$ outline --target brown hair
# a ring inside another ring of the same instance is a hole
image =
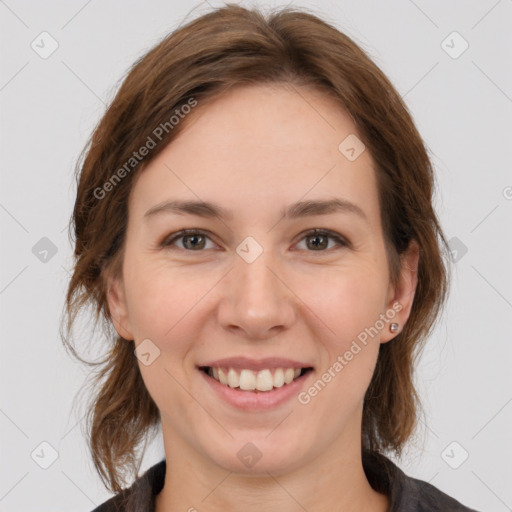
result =
[[[127,201],[135,177],[186,125],[187,118],[169,129],[169,118],[176,109],[194,99],[201,106],[233,87],[261,83],[286,83],[295,86],[312,86],[330,95],[352,116],[361,138],[373,157],[377,175],[381,216],[387,249],[391,280],[396,283],[401,255],[414,238],[420,250],[417,288],[409,319],[393,341],[381,345],[376,368],[364,400],[362,431],[362,450],[379,452],[394,451],[399,457],[405,443],[415,430],[421,405],[413,383],[414,365],[426,338],[431,332],[447,294],[449,267],[445,265],[441,246],[448,247],[432,205],[434,186],[433,170],[424,144],[402,99],[387,78],[358,45],[331,25],[302,9],[284,8],[266,15],[259,11],[228,5],[195,19],[166,37],[133,65],[83,151],[77,166],[77,193],[72,218],[75,239],[74,266],[66,297],[67,333],[61,335],[67,349],[82,362],[99,368],[92,382],[95,394],[87,409],[87,435],[94,464],[106,486],[116,493],[124,487],[123,470],[131,470],[130,477],[138,477],[137,448],[160,423],[159,410],[144,386],[132,343],[113,332],[106,296],[106,274],[117,275],[122,265],[127,217]],[[86,304],[94,306],[96,323],[101,319],[109,345],[108,355],[100,362],[88,362],[79,357],[68,338],[78,314]],[[147,141],[156,128],[167,122],[167,131],[161,130],[161,139],[145,158],[113,184],[112,177]],[[102,200],[106,186],[109,179],[108,197]]]

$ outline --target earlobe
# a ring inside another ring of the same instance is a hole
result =
[[[401,255],[400,260],[401,265],[398,280],[394,286],[390,285],[389,295],[390,299],[386,307],[386,316],[392,317],[388,313],[395,313],[381,333],[381,343],[385,343],[395,338],[402,330],[409,317],[413,302],[416,290],[418,275],[419,253],[419,244],[413,239],[406,251]]]
[[[107,281],[107,288],[106,297],[111,320],[119,336],[127,340],[133,340],[134,338],[130,326],[129,317],[126,304],[126,298],[124,288],[122,281],[116,278],[109,278]]]

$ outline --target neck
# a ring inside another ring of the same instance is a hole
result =
[[[216,512],[241,509],[248,512],[259,512],[263,510],[279,510],[283,512],[295,512],[300,509],[315,512],[328,510],[350,512],[365,510],[376,512],[386,512],[390,509],[388,497],[374,490],[367,480],[362,464],[360,443],[345,443],[342,438],[315,458],[299,464],[295,469],[286,472],[269,470],[250,475],[237,473],[223,469],[209,459],[199,459],[196,452],[189,447],[181,444],[168,433],[164,437],[166,457],[166,471],[164,487],[156,498],[156,512]]]

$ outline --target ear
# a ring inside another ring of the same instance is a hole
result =
[[[415,294],[417,283],[417,276],[419,257],[419,246],[416,240],[411,240],[407,249],[400,257],[400,270],[398,280],[396,284],[390,283],[387,297],[386,312],[395,311],[396,313],[392,319],[388,312],[389,321],[381,332],[381,343],[385,343],[391,340],[401,332],[410,314]],[[393,333],[389,327],[392,322],[399,324],[399,330]]]
[[[119,336],[127,340],[134,340],[128,313],[124,283],[122,277],[116,277],[108,276],[106,279],[107,286],[106,287],[106,297],[112,322]]]

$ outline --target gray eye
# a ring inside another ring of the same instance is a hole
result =
[[[305,239],[306,250],[317,252],[326,252],[327,249],[331,249],[333,245],[329,246],[329,241],[334,241],[334,246],[339,246],[343,247],[348,245],[341,237],[333,233],[318,230],[306,234],[302,239],[300,243]]]

